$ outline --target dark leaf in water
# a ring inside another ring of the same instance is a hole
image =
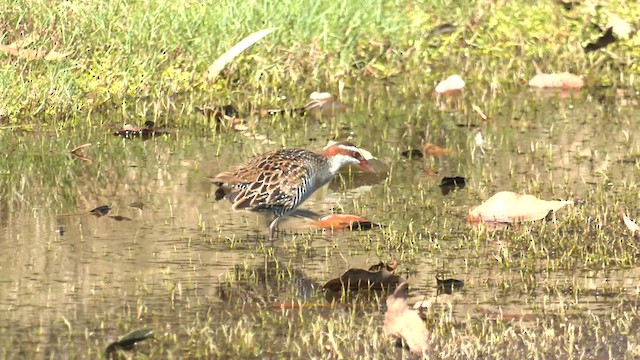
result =
[[[613,27],[609,27],[600,38],[598,38],[596,42],[587,44],[584,48],[585,53],[592,52],[605,47],[610,44],[615,42],[616,40],[613,34]]]
[[[108,345],[104,352],[109,355],[115,351],[120,350],[124,350],[129,351],[133,350],[135,345],[139,342],[143,341],[152,337],[153,331],[148,329],[139,329],[131,332],[125,335],[118,340]]]
[[[151,138],[156,136],[169,135],[169,133],[165,131],[159,130],[153,127],[156,125],[153,121],[148,121],[144,123],[145,127],[141,129],[129,124],[127,124],[120,129],[114,132],[113,135],[128,139],[139,138],[142,140],[147,140]]]
[[[412,149],[404,151],[401,154],[401,156],[411,159],[419,159],[424,157],[424,155],[421,150],[415,149]]]
[[[439,186],[441,190],[442,195],[446,195],[455,190],[464,189],[466,185],[466,178],[457,176],[455,177],[444,177],[441,182]]]
[[[107,205],[101,205],[103,206],[99,206],[91,210],[90,211],[89,213],[97,217],[101,217],[107,214],[112,209]]]
[[[464,287],[464,282],[460,280],[454,279],[440,279],[436,277],[437,285],[437,290],[438,294],[451,294],[455,291],[459,291]]]
[[[382,270],[385,269],[389,272],[393,273],[397,268],[398,264],[397,260],[392,261],[394,262],[388,263],[380,262],[380,263],[372,265],[369,269],[370,272],[377,272]]]
[[[112,216],[108,216],[111,218],[117,221],[129,221],[133,220],[131,218],[119,215],[116,215]]]
[[[375,290],[392,289],[404,281],[402,277],[393,274],[384,268],[377,271],[371,271],[360,269],[349,269],[338,278],[328,281],[323,287],[323,289],[336,292],[345,290],[346,291]]]
[[[217,201],[223,199],[225,196],[225,192],[223,188],[218,188],[215,192],[215,200]]]
[[[145,206],[143,202],[139,201],[136,201],[129,204],[130,207],[139,208],[137,209],[143,210],[144,206]]]
[[[429,31],[426,32],[423,36],[424,38],[429,39],[433,37],[440,36],[453,33],[457,30],[457,26],[454,25],[449,23],[445,23],[437,26]]]

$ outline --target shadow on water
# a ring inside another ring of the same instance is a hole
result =
[[[241,163],[250,156],[281,146],[230,132],[206,137],[189,135],[189,130],[144,141],[126,140],[99,133],[54,137],[38,132],[9,136],[5,130],[0,136],[8,168],[0,211],[0,282],[1,336],[12,339],[8,355],[65,354],[80,352],[136,328],[146,327],[190,337],[180,327],[212,317],[222,322],[256,312],[249,304],[275,309],[282,303],[317,304],[331,317],[319,286],[353,267],[367,268],[380,261],[399,260],[399,272],[410,282],[412,296],[432,299],[432,312],[451,310],[454,321],[491,317],[513,320],[532,327],[547,316],[542,309],[574,319],[588,313],[598,315],[634,300],[640,269],[629,259],[613,259],[604,267],[586,258],[590,250],[576,251],[575,259],[555,245],[557,235],[569,239],[581,248],[592,246],[594,254],[616,253],[594,240],[604,226],[614,239],[627,238],[624,230],[611,216],[615,206],[635,206],[638,179],[637,160],[640,142],[628,129],[634,126],[639,112],[620,104],[616,98],[583,94],[576,98],[540,97],[528,90],[514,95],[485,123],[464,103],[455,111],[441,111],[410,100],[391,99],[374,115],[357,108],[346,117],[307,124],[296,118],[299,135],[290,135],[287,143],[319,150],[345,125],[356,135],[353,141],[372,152],[390,168],[388,178],[369,178],[348,170],[314,195],[302,206],[325,215],[335,211],[358,214],[389,226],[365,232],[327,233],[313,228],[307,220],[294,218],[282,223],[283,232],[273,244],[266,240],[266,220],[258,214],[232,212],[229,203],[214,200],[214,189],[205,178]],[[557,222],[528,224],[498,232],[471,228],[465,221],[468,210],[499,189],[539,194],[544,197],[578,199],[577,208],[558,215]],[[420,147],[427,142],[454,150],[452,155],[408,159],[400,154],[407,149]],[[464,287],[452,293],[440,293],[434,276],[441,272],[464,281]],[[90,164],[68,155],[69,144],[95,143],[84,151],[94,163]],[[107,203],[112,214],[131,219],[127,221],[86,215],[91,209]],[[443,177],[465,177],[466,185],[445,193],[439,186]],[[377,313],[377,300],[371,300],[358,311]],[[270,124],[257,125],[253,132],[270,131]],[[536,246],[545,256],[527,256]],[[16,333],[23,333],[29,342],[14,338]]]

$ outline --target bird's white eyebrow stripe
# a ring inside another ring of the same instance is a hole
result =
[[[358,147],[346,145],[340,144],[342,145],[338,145],[339,148],[355,152],[359,152],[360,151]]]

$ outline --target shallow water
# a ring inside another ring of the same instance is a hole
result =
[[[380,261],[399,260],[399,272],[410,282],[412,299],[428,298],[459,321],[481,317],[511,316],[517,321],[533,324],[545,315],[539,309],[557,309],[569,319],[608,313],[611,308],[636,301],[639,271],[636,256],[615,252],[631,239],[620,221],[619,208],[627,208],[637,218],[638,157],[640,146],[636,129],[639,111],[610,96],[583,93],[573,99],[521,91],[502,104],[485,103],[486,108],[501,106],[486,123],[471,109],[470,99],[439,109],[414,99],[369,105],[355,105],[350,113],[330,120],[288,119],[293,130],[284,135],[264,118],[252,131],[267,136],[273,142],[252,139],[240,133],[202,134],[202,130],[172,130],[172,136],[142,141],[111,138],[107,129],[94,126],[89,131],[68,133],[64,130],[27,133],[5,130],[0,134],[7,187],[0,212],[0,319],[5,357],[92,357],[118,336],[135,328],[150,327],[160,334],[189,339],[188,327],[203,316],[226,321],[225,312],[240,317],[248,304],[278,304],[291,299],[321,304],[323,298],[314,289],[352,267],[365,268]],[[306,220],[292,219],[282,224],[284,231],[273,244],[266,240],[268,219],[252,213],[233,213],[226,202],[215,202],[207,177],[236,165],[257,153],[287,145],[320,150],[331,137],[352,132],[354,142],[369,150],[391,170],[373,180],[349,169],[302,206],[327,215],[333,210],[361,215],[389,226],[381,230],[330,234],[315,230]],[[575,199],[577,206],[559,211],[556,223],[534,223],[494,233],[472,227],[465,219],[470,209],[500,189],[531,193],[544,198]],[[454,155],[408,160],[399,153],[428,142],[454,150]],[[436,296],[435,275],[439,272],[466,282],[461,293]],[[443,176],[464,176],[469,180],[465,189],[443,196],[437,186]],[[130,218],[122,221],[88,215],[89,210],[105,203],[112,207],[110,214]],[[69,149],[88,141],[94,144],[83,152],[93,164],[69,156]],[[576,251],[568,253],[553,245],[559,233],[575,242]],[[590,252],[612,255],[609,263],[587,257]],[[196,355],[190,347],[184,343],[172,353]],[[526,256],[536,246],[544,249],[546,258]],[[601,230],[605,228],[611,248],[602,249]],[[485,142],[481,147],[475,139],[480,131]],[[142,209],[130,205],[135,201],[144,204]],[[355,92],[353,100],[365,97]],[[438,171],[432,176],[425,169]]]

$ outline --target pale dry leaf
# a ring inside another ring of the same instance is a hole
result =
[[[231,62],[245,50],[255,43],[262,39],[262,38],[276,30],[274,27],[269,29],[264,29],[256,32],[246,37],[223,54],[210,65],[207,71],[207,78],[209,82],[214,82],[219,74],[225,66]]]
[[[605,28],[612,28],[613,33],[618,37],[624,39],[629,39],[635,30],[629,23],[620,17],[616,14],[610,14],[607,24]]]
[[[567,72],[561,73],[551,73],[553,74],[540,73],[536,74],[529,82],[529,86],[539,88],[550,88],[573,89],[578,89],[584,87],[584,80],[578,76]]]
[[[52,50],[43,58],[47,61],[58,61],[63,60],[68,57],[71,53],[72,52],[61,53],[57,51],[53,50]]]
[[[328,92],[319,92],[315,91],[310,94],[309,101],[304,108],[305,113],[315,117],[332,117],[339,113],[343,113],[348,109],[345,105],[337,101],[334,95]]]
[[[395,291],[392,295],[388,296],[386,301],[387,309],[385,316],[384,329],[385,333],[389,336],[403,339],[404,342],[409,348],[412,353],[420,355],[425,355],[430,351],[429,334],[423,321],[416,310],[410,309],[407,303],[408,284],[404,281]]]
[[[636,236],[640,234],[640,228],[635,221],[631,219],[624,213],[623,214],[623,221],[626,227],[631,231],[632,235]]]
[[[435,92],[439,94],[445,94],[453,92],[458,92],[463,90],[465,83],[461,76],[456,74],[457,75],[452,75],[447,78],[439,83],[435,88]]]
[[[500,222],[534,221],[545,218],[551,211],[555,212],[565,206],[574,204],[571,200],[563,201],[545,200],[539,199],[532,195],[522,194],[518,194],[508,191],[503,191],[497,193],[480,205],[470,211],[470,220],[475,221]]]

